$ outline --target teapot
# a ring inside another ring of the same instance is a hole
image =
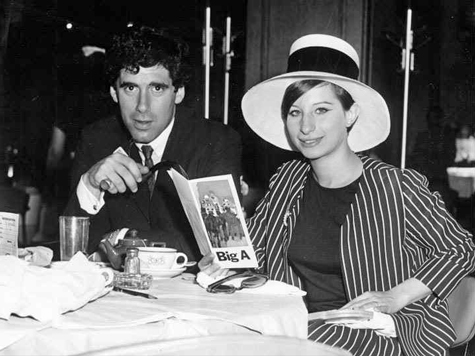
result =
[[[129,229],[126,233],[123,239],[119,240],[115,246],[112,245],[115,243],[116,238],[119,231],[114,232],[110,234],[100,241],[99,246],[106,254],[113,268],[117,270],[121,269],[123,265],[127,249],[135,247],[147,247],[149,243],[147,239],[140,239],[138,235],[138,231],[134,229]]]

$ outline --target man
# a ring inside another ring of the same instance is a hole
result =
[[[72,172],[72,184],[77,187],[68,204],[65,214],[90,216],[90,237],[88,252],[95,251],[104,234],[117,229],[128,228],[137,229],[141,238],[162,242],[187,254],[190,260],[197,260],[201,257],[192,231],[173,184],[165,169],[152,176],[155,185],[149,188],[149,182],[142,182],[142,175],[149,172],[145,155],[150,150],[153,163],[165,160],[175,161],[183,167],[190,179],[231,173],[237,185],[241,171],[241,140],[236,132],[223,124],[187,115],[176,108],[185,98],[185,86],[189,78],[185,61],[188,46],[162,31],[144,27],[139,29],[129,29],[123,34],[115,37],[111,49],[107,50],[106,70],[110,84],[110,93],[120,110],[119,118],[101,120],[87,127],[83,131]]]

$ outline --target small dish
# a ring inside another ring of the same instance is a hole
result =
[[[144,290],[149,289],[153,278],[150,274],[140,273],[142,274],[130,274],[122,272],[118,272],[120,273],[115,273],[114,282],[114,287],[127,288],[131,289]]]
[[[180,267],[182,268],[170,269],[146,269],[142,268],[140,272],[144,273],[152,275],[152,276],[154,280],[159,279],[166,279],[175,277],[183,273],[186,269],[186,267]]]

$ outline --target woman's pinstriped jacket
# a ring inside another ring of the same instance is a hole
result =
[[[471,235],[461,227],[447,211],[438,193],[432,193],[427,188],[428,183],[425,177],[410,169],[403,170],[365,156],[360,156],[364,167],[355,201],[352,205],[341,228],[340,242],[340,257],[345,290],[349,301],[366,291],[386,291],[412,277],[421,281],[433,291],[431,295],[406,307],[393,315],[398,338],[379,337],[373,330],[355,329],[332,325],[309,326],[309,338],[342,347],[361,355],[392,355],[403,354],[412,356],[429,355],[443,355],[456,337],[448,315],[446,299],[462,278],[475,269],[475,253]],[[270,274],[271,278],[302,287],[302,282],[289,263],[287,255],[306,180],[311,167],[307,160],[295,160],[283,164],[271,179],[269,189],[247,225],[258,257],[260,268]]]

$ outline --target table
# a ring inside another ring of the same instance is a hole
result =
[[[252,334],[240,335],[236,334],[234,335],[224,335],[155,342],[148,342],[120,347],[111,348],[86,354],[78,355],[79,356],[127,356],[131,355],[138,356],[163,355],[172,356],[196,356],[209,355],[232,356],[252,356],[256,355],[265,356],[288,355],[311,356],[351,356],[350,352],[345,350],[333,347],[320,343],[316,343],[306,340],[294,338],[271,336],[260,336],[256,334]]]
[[[89,303],[79,310],[64,314],[57,320],[49,324],[42,324],[32,319],[11,317],[9,321],[0,320],[0,335],[7,335],[7,331],[23,331],[25,335],[17,341],[0,351],[0,355],[72,355],[124,347],[132,344],[223,335],[263,335],[289,337],[306,343],[308,313],[300,296],[248,294],[239,292],[231,295],[208,293],[195,283],[192,275],[184,274],[175,278],[154,281],[150,292],[157,296],[156,300],[133,296],[113,291],[101,298]]]

